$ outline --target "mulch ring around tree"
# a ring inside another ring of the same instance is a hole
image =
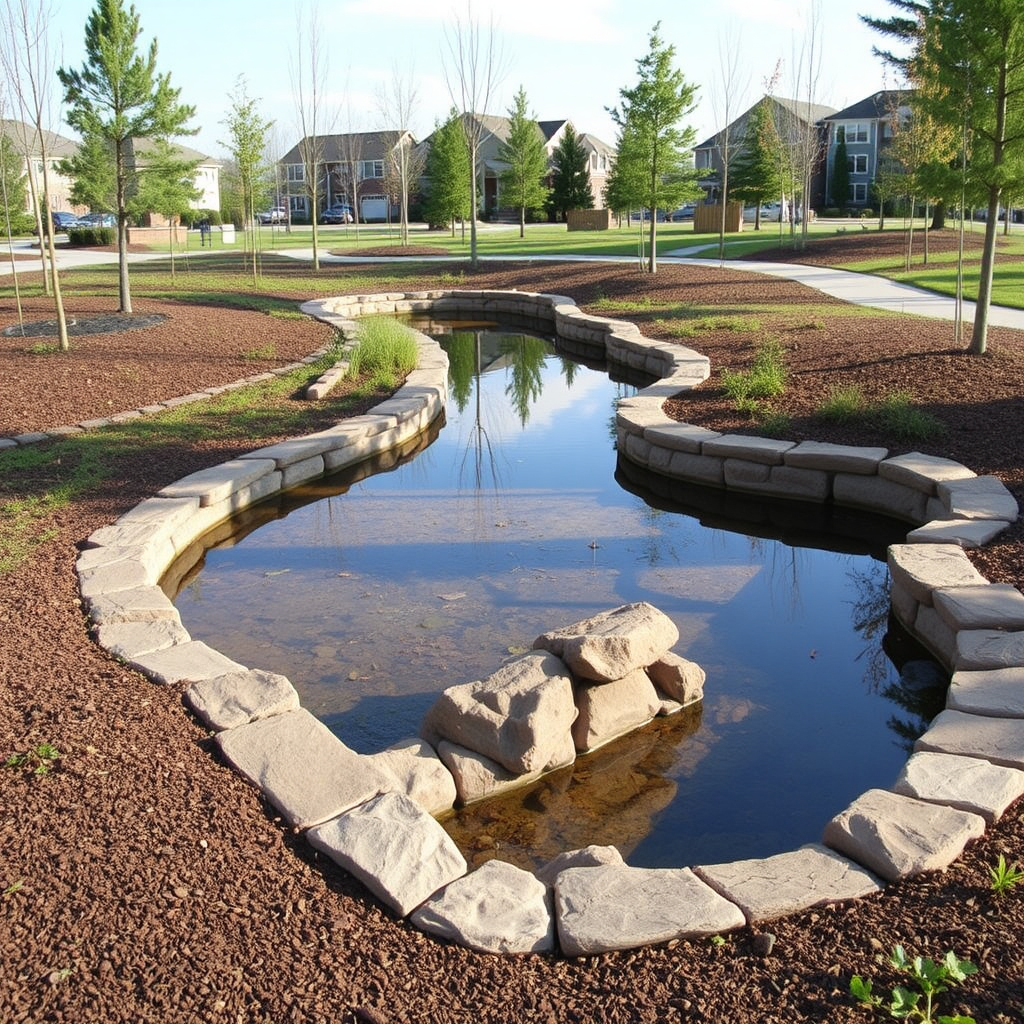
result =
[[[67,331],[70,336],[117,333],[153,327],[165,322],[169,318],[164,314],[111,314],[100,316],[82,318],[72,317],[67,318]],[[2,332],[4,336],[15,337],[56,337],[59,333],[57,319],[50,319],[8,326]]]

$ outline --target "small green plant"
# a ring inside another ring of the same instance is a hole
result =
[[[32,770],[33,774],[40,776],[47,774],[62,756],[58,749],[52,744],[44,742],[38,744],[27,752],[14,754],[8,757],[5,763],[7,767],[16,768],[27,768]]]
[[[757,414],[761,430],[769,437],[781,437],[789,432],[791,425],[791,417],[782,411],[762,408]]]
[[[417,357],[416,336],[412,329],[396,320],[382,316],[361,319],[358,342],[350,357],[349,376],[354,378],[366,376],[375,384],[385,388],[393,388],[399,379],[416,367]]]
[[[903,986],[895,986],[887,1005],[882,996],[874,993],[871,980],[854,975],[850,982],[850,994],[861,1003],[889,1014],[892,1018],[924,1024],[975,1024],[973,1017],[958,1015],[935,1015],[934,1000],[952,985],[958,984],[977,971],[976,966],[968,961],[958,959],[953,951],[948,951],[942,961],[937,963],[930,958],[915,957],[909,961],[902,946],[896,944],[889,961],[896,970],[909,976],[916,986],[917,992]]]
[[[720,947],[725,945],[727,941],[726,938],[719,934],[714,934],[709,939],[709,943],[714,947]]]
[[[1024,872],[1018,863],[1008,864],[1003,854],[1000,854],[996,865],[988,869],[990,877],[990,889],[996,897],[1002,897],[1024,880]]]
[[[847,386],[833,387],[824,402],[819,405],[817,411],[821,417],[832,422],[846,423],[861,417],[864,413],[867,404],[861,389],[855,386]]]
[[[19,879],[6,887],[0,894],[4,897],[9,897],[21,892],[24,887],[24,883],[23,879]]]
[[[784,392],[787,373],[785,368],[782,347],[776,339],[767,339],[760,344],[750,370],[733,373],[727,369],[723,369],[720,376],[723,389],[740,409],[740,403],[748,399],[759,399],[776,397]]]
[[[275,359],[277,356],[275,343],[271,342],[259,347],[248,350],[242,353],[242,359],[257,361]]]
[[[873,407],[872,412],[880,427],[898,437],[908,440],[925,440],[942,433],[944,428],[940,420],[928,413],[913,406],[911,394],[905,390],[897,390],[889,394]]]
[[[49,355],[54,354],[60,351],[59,345],[54,342],[38,342],[25,349],[26,354],[33,355]]]

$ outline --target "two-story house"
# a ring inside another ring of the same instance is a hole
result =
[[[313,139],[305,139],[293,146],[279,161],[282,172],[282,199],[287,198],[292,217],[307,218],[310,212],[310,188],[306,179],[308,158],[303,160],[303,151],[314,154],[317,166],[316,183],[319,211],[337,203],[345,203],[352,206],[354,194],[358,201],[358,217],[363,223],[387,220],[389,192],[395,191],[388,184],[395,153],[402,146],[415,148],[415,141],[409,131],[375,131],[317,136]]]
[[[909,93],[905,90],[882,90],[822,119],[828,130],[827,171],[827,205],[834,205],[832,187],[834,177],[836,148],[841,141],[845,141],[850,186],[849,207],[863,207],[869,205],[871,198],[871,186],[878,175],[880,160],[885,147],[892,134],[893,124],[910,113],[907,103]]]

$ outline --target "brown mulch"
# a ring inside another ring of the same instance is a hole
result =
[[[1005,1024],[1024,1019],[1024,905],[1019,891],[997,900],[989,889],[987,869],[1000,855],[1024,861],[1024,806],[1016,805],[946,872],[891,886],[881,895],[771,923],[775,946],[766,954],[749,928],[720,943],[689,941],[577,960],[537,955],[505,958],[474,953],[427,938],[370,899],[359,884],[312,852],[237,775],[213,756],[208,736],[183,709],[178,688],[153,686],[93,645],[75,595],[75,544],[167,481],[235,454],[236,445],[214,442],[125,453],[117,477],[59,512],[54,536],[20,569],[0,578],[0,756],[52,742],[63,756],[50,774],[0,768],[0,1022],[183,1022],[418,1022],[440,1024],[695,1022],[718,1024],[867,1021],[873,1016],[846,995],[851,973],[870,974],[885,992],[898,980],[877,958],[899,941],[913,952],[940,958],[948,948],[978,964],[979,973],[938,1000],[942,1013],[971,1012],[980,1023]],[[786,282],[754,277],[731,265],[721,270],[663,266],[653,280],[621,266],[537,264],[489,265],[463,285],[557,291],[587,304],[600,296],[717,306],[727,314],[732,301],[807,304],[807,325],[785,330],[768,315],[752,336],[721,329],[684,342],[739,370],[765,330],[780,336],[791,371],[794,435],[814,432],[799,394],[848,375],[872,395],[903,384],[948,424],[945,434],[921,448],[1001,475],[1021,496],[1022,372],[1018,338],[1012,331],[992,332],[992,356],[972,361],[952,351],[947,326],[889,316],[841,315],[841,304]],[[139,300],[135,307],[168,312],[170,326],[118,336],[109,348],[74,351],[75,369],[52,387],[60,357],[0,353],[0,424],[47,425],[194,390],[203,373],[234,373],[240,353],[272,338],[282,359],[319,346],[322,328],[258,314]],[[1018,532],[979,558],[991,576],[1020,581],[1023,546]],[[684,408],[688,418],[720,428],[741,427],[716,397],[714,379]],[[661,312],[631,316],[651,335],[670,337]],[[121,366],[124,345],[133,348],[146,398]],[[0,502],[18,493],[19,480],[0,480]],[[851,430],[836,439],[873,444],[872,437]],[[409,289],[437,285],[436,277],[408,279]],[[76,312],[97,306],[70,296]],[[343,294],[346,270],[332,271]],[[1,308],[0,327],[14,318]],[[243,359],[243,375],[259,368]]]

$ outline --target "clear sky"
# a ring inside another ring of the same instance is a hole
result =
[[[660,20],[662,37],[676,48],[676,64],[689,82],[699,85],[697,108],[689,120],[700,142],[723,125],[722,53],[731,50],[741,54],[729,115],[742,112],[762,95],[778,64],[781,72],[774,93],[792,96],[800,51],[809,41],[812,0],[472,0],[472,16],[485,30],[492,21],[505,72],[487,113],[506,114],[518,86],[523,85],[533,112],[539,120],[569,118],[577,128],[615,144],[615,130],[605,108],[619,103],[619,90],[636,82],[636,60],[645,52],[652,26]],[[169,72],[184,101],[195,106],[197,134],[189,144],[210,156],[225,155],[223,122],[238,75],[244,75],[263,116],[274,121],[277,152],[283,152],[299,140],[292,70],[309,52],[297,37],[300,18],[308,24],[311,8],[307,0],[135,0],[145,45],[157,38],[159,70]],[[418,139],[426,136],[452,105],[443,70],[456,17],[467,22],[467,0],[322,0],[317,13],[329,69],[327,107],[336,110],[336,131],[383,128],[378,96],[397,74],[417,88],[411,128]],[[841,108],[896,82],[871,51],[880,38],[859,22],[858,14],[889,16],[895,9],[885,0],[817,0],[821,59],[815,101]],[[82,65],[84,28],[93,0],[55,0],[50,40],[64,67]]]

